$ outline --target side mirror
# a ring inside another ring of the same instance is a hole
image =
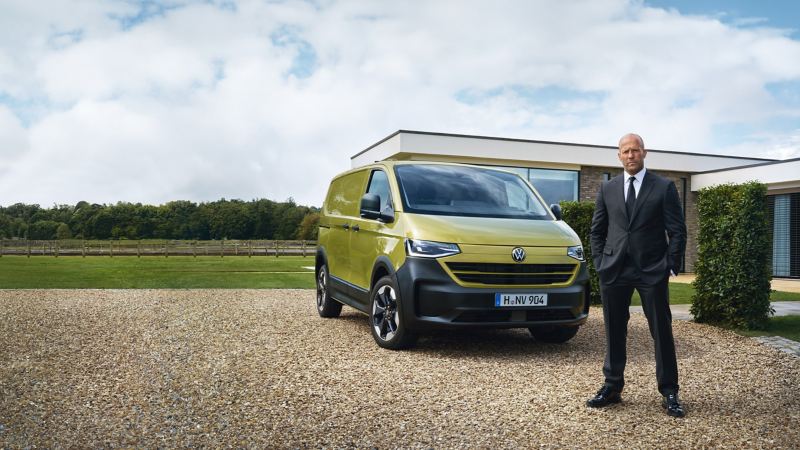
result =
[[[367,193],[362,196],[360,207],[360,215],[368,219],[378,219],[380,216],[380,196],[376,194],[371,193]]]
[[[380,220],[384,222],[389,223],[394,221],[394,213],[390,208],[385,212],[380,211],[381,200],[379,195],[371,193],[365,193],[361,200],[360,211],[361,217],[374,220]]]
[[[550,205],[550,209],[554,216],[555,216],[556,220],[562,220],[562,211],[559,204],[554,203]]]

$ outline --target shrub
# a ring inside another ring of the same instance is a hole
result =
[[[691,312],[697,322],[707,322],[740,328],[754,329],[766,327],[771,310],[770,301],[770,268],[771,246],[765,185],[754,182],[737,185],[729,184],[702,189],[698,195],[699,233],[699,249],[694,286],[696,290],[692,300]]]
[[[561,204],[563,220],[576,232],[582,241],[590,277],[591,293],[591,304],[601,304],[601,299],[599,285],[599,279],[594,267],[590,243],[590,232],[592,219],[594,211],[594,202],[588,201],[581,202],[575,201],[563,201],[559,203]]]

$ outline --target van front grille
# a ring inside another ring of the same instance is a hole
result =
[[[464,282],[491,285],[543,285],[563,283],[569,280],[573,276],[578,264],[516,264],[448,262],[447,266],[460,281]]]

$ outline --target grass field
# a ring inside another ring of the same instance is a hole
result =
[[[314,288],[314,271],[307,268],[314,265],[314,257],[257,257],[249,258],[245,256],[207,257],[129,257],[41,257],[5,256],[0,259],[0,288],[10,289],[19,288],[235,288]]]
[[[800,342],[800,316],[780,316],[770,318],[769,323],[765,330],[736,330],[737,333],[748,336],[780,336]]]
[[[694,289],[691,284],[674,282],[669,284],[670,298],[670,304],[690,304],[692,303],[691,299],[694,293]],[[770,296],[771,301],[800,301],[800,293],[777,291],[773,291]],[[634,292],[631,305],[641,306],[641,301],[638,293]]]

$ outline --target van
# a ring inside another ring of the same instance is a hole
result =
[[[493,168],[450,163],[410,161],[382,161],[342,173],[332,180],[320,214],[318,245],[316,253],[316,307],[321,318],[339,317],[344,304],[366,314],[374,340],[382,348],[399,349],[413,346],[420,333],[434,329],[454,329],[474,327],[528,328],[535,341],[561,343],[570,340],[588,317],[589,299],[588,274],[580,237],[562,220],[559,205],[548,207],[532,185],[515,173]]]

